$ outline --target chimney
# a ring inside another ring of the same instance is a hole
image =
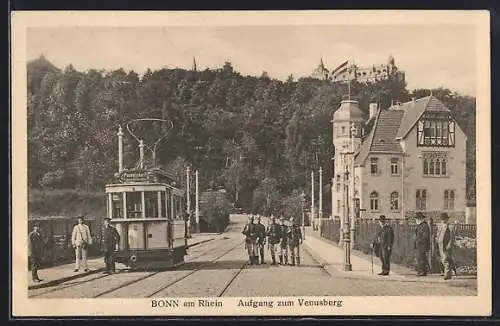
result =
[[[377,113],[378,108],[378,104],[376,103],[370,103],[369,106],[369,119],[374,119]]]

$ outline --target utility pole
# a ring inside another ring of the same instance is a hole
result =
[[[140,159],[140,164],[139,164],[141,171],[144,167],[144,143],[142,139],[139,142]]]
[[[196,232],[200,232],[199,219],[199,185],[198,176],[199,174],[197,169],[195,172],[195,214],[196,228]]]
[[[304,210],[305,194],[303,190],[302,189],[301,196],[301,204],[302,222],[302,239],[305,240],[305,221]]]
[[[117,134],[118,138],[118,152],[119,160],[118,158],[119,168],[119,172],[120,174],[123,170],[123,134],[121,126],[119,126],[119,129]]]
[[[190,237],[191,217],[191,211],[190,192],[190,168],[191,167],[187,166],[186,173],[186,203],[187,205],[186,212],[188,216],[187,225],[188,233],[188,237]]]
[[[311,217],[311,222],[313,225],[313,230],[316,230],[315,225],[315,219],[314,200],[314,171],[311,171],[311,209],[310,213]]]
[[[322,187],[322,175],[323,171],[321,166],[319,169],[319,210],[318,214],[319,214],[318,218],[321,220],[323,216],[323,206]]]

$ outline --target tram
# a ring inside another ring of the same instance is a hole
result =
[[[115,174],[115,182],[105,186],[105,192],[107,200],[107,216],[120,235],[120,242],[112,255],[115,262],[123,264],[131,268],[145,269],[170,267],[184,263],[184,257],[187,253],[187,221],[184,220],[182,210],[184,193],[177,187],[176,176],[153,166],[148,168],[144,166],[144,141],[139,140],[140,162],[137,167],[130,169],[123,169],[123,133],[120,126],[118,133],[119,172]]]

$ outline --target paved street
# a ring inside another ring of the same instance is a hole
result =
[[[327,269],[316,257],[314,253],[310,254],[305,248],[301,248],[301,267],[266,265],[248,266],[241,231],[245,222],[244,216],[232,220],[225,233],[217,236],[215,240],[204,243],[190,249],[185,264],[169,270],[159,271],[130,271],[122,267],[115,275],[107,275],[98,273],[84,276],[55,286],[29,290],[30,298],[124,298],[143,297],[246,296],[293,296],[297,295],[310,296],[332,295],[357,296],[390,295],[477,295],[477,288],[456,283],[418,281],[414,278],[388,277],[360,277],[354,278],[346,277],[344,273],[335,271],[339,264]]]

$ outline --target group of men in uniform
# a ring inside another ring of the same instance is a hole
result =
[[[447,280],[451,279],[452,270],[457,275],[453,254],[453,250],[455,239],[455,230],[449,223],[449,217],[447,213],[440,214],[441,223],[437,225],[437,233],[434,240],[438,247],[442,268],[444,271],[444,279]],[[414,246],[416,257],[416,262],[417,276],[426,276],[429,268],[429,264],[427,256],[431,246],[431,229],[423,213],[417,212],[415,216],[416,225]],[[381,215],[379,219],[380,227],[371,245],[374,252],[381,259],[382,267],[382,271],[378,275],[388,276],[390,271],[390,262],[394,239],[394,231],[387,221],[384,215]]]
[[[290,266],[300,265],[300,244],[302,244],[302,233],[299,225],[295,222],[293,217],[290,218],[290,225],[286,225],[284,218],[280,218],[280,224],[276,223],[276,218],[273,216],[270,217],[270,222],[267,228],[261,223],[261,215],[254,216],[250,214],[249,219],[242,232],[245,236],[245,244],[249,259],[250,264],[265,264],[264,253],[264,247],[267,241],[272,261],[271,265],[276,265],[276,253],[279,253],[279,265],[288,265],[289,261],[289,256],[288,252],[290,251]]]

